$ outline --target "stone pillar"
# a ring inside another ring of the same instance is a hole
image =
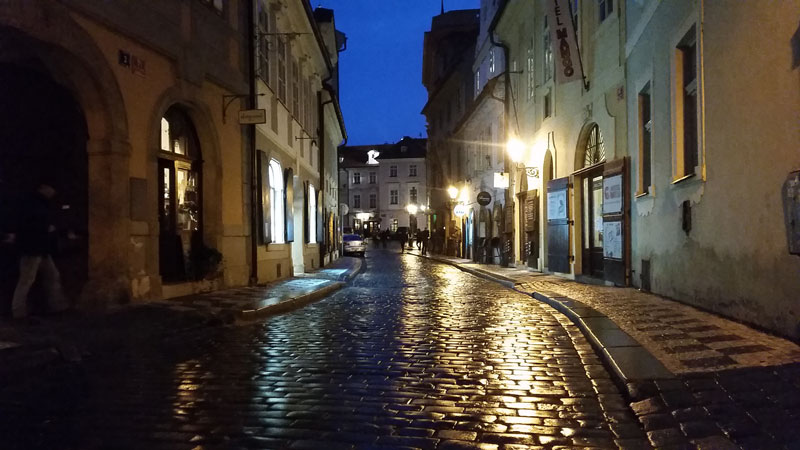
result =
[[[88,162],[89,246],[88,253],[88,281],[82,292],[78,306],[82,308],[103,308],[109,305],[129,302],[130,297],[130,284],[128,278],[128,260],[127,256],[129,235],[129,165],[130,145],[126,140],[90,139],[87,144]]]

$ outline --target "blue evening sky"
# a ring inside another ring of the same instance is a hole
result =
[[[347,35],[347,50],[340,54],[340,101],[349,138],[348,145],[363,145],[396,142],[404,136],[426,137],[425,118],[419,113],[427,100],[427,94],[422,82],[422,57],[424,32],[429,30],[432,17],[440,13],[441,0],[312,0],[312,6],[333,9],[336,27]],[[460,9],[478,9],[480,0],[445,0],[445,11]]]

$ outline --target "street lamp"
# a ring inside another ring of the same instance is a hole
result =
[[[527,166],[524,161],[527,147],[522,141],[516,138],[510,138],[506,145],[508,154],[513,163],[520,169],[524,169],[528,177],[535,178],[539,178],[539,169],[538,165],[531,166]],[[534,155],[536,161],[540,160],[540,155]]]
[[[412,215],[416,215],[418,211],[418,206],[414,204],[409,204],[406,206],[406,210]]]
[[[459,191],[457,187],[451,185],[447,190],[449,197],[450,195],[451,200],[455,200],[458,197]]]

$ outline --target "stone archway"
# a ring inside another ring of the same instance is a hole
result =
[[[103,55],[89,34],[72,19],[64,5],[54,1],[7,2],[0,6],[0,62],[23,67],[35,67],[61,85],[73,96],[79,107],[86,125],[87,189],[88,282],[81,293],[79,303],[83,305],[124,301],[128,298],[127,261],[124,257],[128,238],[128,161],[130,152],[127,117],[121,94],[115,78]]]

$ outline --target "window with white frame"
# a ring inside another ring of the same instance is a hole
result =
[[[284,191],[283,174],[281,164],[276,159],[271,159],[269,166],[270,176],[270,198],[271,220],[271,238],[273,243],[284,243],[285,230],[284,209],[285,211],[284,200]]]
[[[361,176],[360,172],[354,172],[353,175],[353,184],[361,184]]]
[[[548,17],[546,14],[544,17],[543,36],[543,80],[546,82],[552,79],[554,71],[553,49],[548,21]]]
[[[308,194],[308,243],[313,244],[317,243],[317,193],[315,187],[309,183]]]
[[[377,194],[374,193],[370,193],[369,196],[369,208],[373,209],[377,208]]]
[[[369,172],[369,184],[376,184],[377,181],[377,177],[376,172]]]
[[[399,190],[397,189],[394,189],[390,190],[390,204],[393,205],[398,205],[399,203]]]
[[[409,190],[409,203],[414,204],[416,204],[418,199],[418,191],[416,187],[411,187]]]
[[[527,100],[533,100],[535,93],[535,59],[534,40],[531,38],[526,57],[527,59],[527,65],[526,69],[527,73]]]
[[[354,194],[353,199],[353,208],[361,208],[361,195],[359,194]]]
[[[391,165],[390,168],[390,177],[397,177],[397,166],[395,165]]]
[[[286,60],[287,56],[287,46],[282,37],[277,37],[277,71],[278,97],[281,101],[286,102],[287,64]]]
[[[699,146],[698,119],[700,115],[700,107],[698,95],[699,84],[698,71],[698,56],[697,47],[696,28],[694,24],[680,41],[675,51],[673,95],[674,107],[674,115],[673,119],[675,131],[674,148],[674,179],[681,179],[695,174],[696,168],[699,164]]]
[[[598,0],[598,12],[599,22],[602,22],[613,15],[613,9],[614,5],[613,0]]]
[[[417,165],[415,164],[410,164],[409,167],[409,176],[412,177],[416,177],[417,175]]]
[[[258,70],[258,77],[268,85],[270,85],[270,64],[268,39],[269,25],[269,17],[267,9],[265,5],[259,2],[258,24],[259,36],[257,40],[258,46],[258,60],[257,64]]]
[[[638,117],[639,139],[639,175],[637,194],[643,194],[649,193],[651,185],[651,141],[652,125],[650,91],[650,83],[648,82],[640,91],[638,95]]]

